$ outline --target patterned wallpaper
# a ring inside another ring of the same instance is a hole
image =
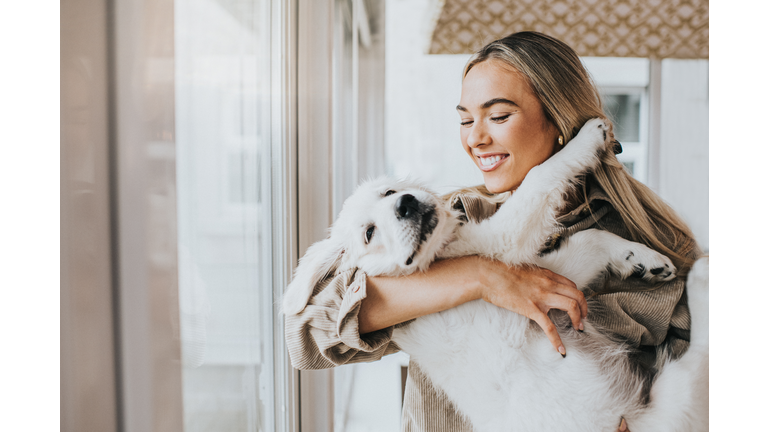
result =
[[[435,7],[443,6],[436,18],[429,49],[429,54],[469,54],[491,41],[517,31],[532,30],[552,35],[568,44],[581,56],[646,57],[657,58],[709,58],[709,17],[708,0],[438,0]]]

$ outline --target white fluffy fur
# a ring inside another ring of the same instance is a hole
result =
[[[584,334],[561,327],[560,335],[568,349],[567,357],[562,359],[536,324],[524,317],[479,300],[439,313],[425,316],[395,331],[394,341],[417,362],[438,388],[444,391],[478,431],[615,431],[622,416],[634,431],[706,431],[708,414],[708,264],[699,262],[692,271],[687,285],[693,324],[691,347],[680,360],[667,362],[654,383],[648,404],[643,401],[643,378],[639,377],[628,359],[626,347],[604,335],[587,322]],[[478,223],[459,224],[456,213],[446,209],[435,195],[415,184],[381,179],[363,184],[347,201],[328,239],[313,245],[302,260],[284,299],[283,310],[292,315],[304,309],[316,283],[328,274],[356,267],[370,275],[397,275],[425,269],[435,258],[477,254],[513,264],[533,263],[563,275],[582,287],[607,269],[622,277],[629,277],[639,263],[647,269],[662,269],[657,276],[648,271],[642,276],[653,283],[673,278],[675,269],[667,258],[640,244],[631,242],[605,231],[587,230],[573,235],[558,250],[540,257],[537,252],[557,226],[555,219],[575,178],[597,164],[606,142],[605,125],[600,119],[590,120],[571,143],[545,163],[532,169],[521,186],[491,219]],[[422,203],[420,222],[396,217],[396,202],[407,193]],[[434,216],[436,223],[428,236],[420,235]],[[366,230],[376,227],[370,242],[366,243]]]

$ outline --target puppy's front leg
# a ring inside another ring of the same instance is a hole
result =
[[[540,165],[531,169],[520,186],[493,217],[480,223],[469,223],[457,229],[456,240],[444,250],[441,256],[446,257],[474,254],[479,254],[492,258],[499,259],[509,264],[516,264],[528,262],[536,255],[547,237],[557,227],[556,216],[558,211],[564,207],[566,194],[574,185],[576,177],[592,169],[599,164],[599,156],[606,146],[608,139],[608,126],[603,119],[591,119],[584,125],[577,136],[559,152]]]
[[[502,239],[500,243],[504,249],[504,261],[511,263],[524,262],[537,253],[547,237],[557,227],[556,216],[565,205],[565,196],[575,185],[577,177],[595,168],[600,162],[600,156],[609,141],[608,126],[603,119],[592,119],[585,124],[575,138],[559,152],[540,165],[531,169],[521,185],[490,220],[489,229],[498,237]]]

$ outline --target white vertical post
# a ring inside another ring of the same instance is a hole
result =
[[[701,247],[707,252],[709,245],[709,114],[708,91],[708,60],[678,59],[666,59],[663,64],[662,79],[661,123],[659,165],[659,195],[673,207],[688,224]]]
[[[660,184],[661,124],[661,59],[650,59],[649,66],[650,69],[648,91],[649,99],[649,114],[648,157],[648,172],[647,185],[658,194],[660,190]]]

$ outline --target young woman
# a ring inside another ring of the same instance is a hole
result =
[[[577,329],[588,313],[585,296],[590,297],[589,320],[618,335],[637,348],[637,362],[653,373],[657,347],[663,345],[674,358],[687,349],[690,320],[684,292],[685,275],[699,252],[689,228],[659,197],[628,174],[612,152],[607,152],[595,172],[585,178],[581,190],[569,199],[570,204],[558,220],[563,226],[544,247],[557,247],[559,240],[585,228],[603,229],[644,244],[668,256],[678,269],[678,278],[662,285],[648,286],[640,279],[623,281],[608,276],[580,292],[571,281],[543,268],[508,267],[502,263],[473,256],[435,262],[427,272],[397,278],[369,277],[353,270],[332,277],[317,286],[308,306],[300,314],[286,317],[286,337],[293,366],[300,369],[326,368],[353,362],[373,361],[398,350],[390,341],[394,326],[424,315],[445,310],[478,298],[529,317],[542,327],[555,349],[564,355],[568,352],[547,314],[552,308],[566,311]],[[461,138],[464,149],[483,173],[485,186],[459,191],[448,198],[472,220],[490,216],[503,199],[494,194],[513,193],[531,168],[545,161],[571,140],[588,119],[605,116],[597,90],[575,52],[564,43],[543,34],[523,31],[491,43],[474,55],[465,67],[461,98],[457,109],[461,119]],[[470,427],[414,363],[410,363],[402,422],[404,431],[471,431]],[[355,284],[356,296],[347,296],[347,287]]]

